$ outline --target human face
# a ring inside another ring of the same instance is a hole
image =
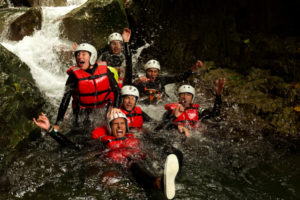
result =
[[[83,70],[89,69],[88,68],[90,65],[90,53],[86,51],[79,51],[78,53],[77,51],[76,57],[76,61],[78,66]]]
[[[146,77],[150,79],[150,81],[154,82],[159,73],[159,70],[154,68],[151,68],[147,69],[146,73]]]
[[[123,97],[123,105],[126,111],[130,111],[135,107],[136,101],[136,97],[131,95],[125,95],[127,96]]]
[[[125,136],[126,132],[126,120],[123,118],[117,118],[112,121],[111,127],[112,131],[112,135],[116,137],[116,138],[120,138]]]
[[[121,51],[122,45],[122,41],[114,40],[110,42],[110,48],[112,53],[115,54],[119,54]]]
[[[189,105],[192,103],[193,95],[190,93],[180,93],[179,96],[179,103],[180,103],[185,107],[191,106]]]

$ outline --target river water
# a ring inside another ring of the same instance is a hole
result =
[[[222,110],[222,114],[218,119],[206,121],[206,126],[203,130],[192,133],[192,137],[185,141],[177,132],[137,133],[143,142],[143,147],[148,153],[148,162],[157,174],[161,173],[164,158],[162,141],[166,141],[182,151],[184,155],[184,163],[183,168],[177,179],[177,191],[175,199],[218,199],[222,200],[241,199],[261,200],[300,199],[300,160],[299,151],[295,152],[287,142],[277,145],[264,138],[257,119],[247,119],[247,113],[242,113],[237,105],[229,105],[225,103]],[[107,199],[163,199],[158,191],[144,192],[124,169],[106,162],[103,158],[101,147],[97,141],[93,141],[89,134],[85,135],[75,132],[70,132],[65,135],[81,145],[81,151],[61,147],[51,138],[42,134],[41,136],[32,136],[22,144],[14,151],[0,156],[0,199],[76,199],[80,200]],[[25,37],[22,41],[14,42],[4,40],[0,43],[17,55],[30,67],[32,75],[40,89],[52,100],[52,104],[57,108],[63,92],[66,76],[62,69],[67,69],[57,55],[56,48],[70,50],[72,42],[59,39],[59,18],[86,1],[73,1],[66,7],[43,7],[43,22],[42,29],[35,32],[33,36]],[[175,86],[171,85],[166,89],[170,97],[158,106],[142,106],[145,112],[155,119],[160,120],[164,111],[163,105],[172,101],[176,101]],[[206,95],[200,91],[196,98],[202,108],[207,108],[213,105],[214,98]],[[118,171],[119,175],[105,183],[103,174],[110,171]],[[57,110],[51,112],[56,114]],[[151,129],[150,125],[145,127]],[[148,43],[144,48],[149,47]]]

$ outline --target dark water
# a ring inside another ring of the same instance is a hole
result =
[[[215,122],[206,133],[193,133],[193,137],[187,141],[183,142],[181,137],[175,137],[175,132],[161,132],[157,134],[147,135],[143,140],[150,156],[150,161],[156,165],[157,173],[161,170],[164,158],[160,153],[163,148],[157,141],[167,141],[183,151],[185,158],[182,171],[177,180],[177,191],[175,199],[256,199],[300,199],[300,159],[299,152],[292,152],[287,148],[278,148],[257,134],[244,139],[220,135],[226,126]],[[161,193],[153,191],[150,195],[140,187],[123,168],[109,163],[103,159],[101,152],[101,146],[97,141],[93,141],[87,136],[68,134],[74,141],[81,142],[82,150],[78,151],[60,147],[49,137],[38,137],[21,145],[17,150],[6,155],[1,155],[1,190],[0,199],[135,199],[163,199]],[[103,182],[103,174],[109,171],[118,171],[119,175],[108,184]]]

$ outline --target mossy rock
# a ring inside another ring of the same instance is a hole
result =
[[[62,33],[61,37],[66,38],[72,41],[79,43],[87,42],[93,45],[98,49],[104,48],[107,44],[107,37],[113,32],[122,32],[123,28],[128,27],[127,17],[121,1],[119,0],[90,0],[78,8],[73,10],[64,17],[62,21],[60,29]]]
[[[32,118],[36,117],[37,113],[41,112],[42,107],[45,103],[43,96],[36,86],[29,69],[27,65],[19,60],[17,56],[16,56],[0,45],[0,100],[1,104],[0,113],[0,122],[1,126],[0,139],[0,146],[1,150],[10,149],[14,148],[19,142],[28,137],[29,133],[35,132],[38,128],[32,123]]]
[[[206,85],[205,88],[209,85],[213,87],[213,80],[216,80],[221,77],[225,77],[227,79],[225,89],[223,95],[223,100],[225,104],[231,106],[236,104],[246,113],[251,113],[265,121],[265,127],[272,128],[274,133],[279,133],[283,135],[299,135],[300,126],[298,122],[299,118],[299,114],[294,109],[295,104],[299,103],[298,95],[299,89],[293,87],[290,83],[286,83],[282,78],[276,76],[272,76],[269,71],[255,68],[251,69],[248,76],[240,74],[233,70],[220,68],[207,71],[202,76],[202,84]],[[198,84],[197,88],[202,88],[204,87]]]

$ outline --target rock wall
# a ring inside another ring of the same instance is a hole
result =
[[[46,6],[65,6],[67,2],[67,0],[10,0],[13,5],[17,7],[22,6],[29,7]]]
[[[79,43],[87,42],[92,44],[98,49],[104,48],[107,44],[107,37],[113,32],[122,32],[123,28],[127,27],[129,26],[124,8],[120,0],[105,0],[101,1],[97,0],[90,0],[80,7],[75,9],[69,13],[64,17],[61,25],[61,29],[62,37],[66,38],[72,41]]]
[[[0,44],[0,105],[1,103],[0,112],[0,147],[1,151],[15,147],[19,142],[26,138],[31,134],[36,131],[40,132],[40,129],[37,129],[35,125],[33,125],[32,118],[36,117],[37,113],[41,112],[42,107],[45,103],[43,96],[37,88],[27,65],[19,60],[19,58],[10,52]]]
[[[251,67],[270,69],[274,75],[278,75],[289,81],[296,81],[300,79],[300,73],[294,73],[300,69],[299,63],[300,53],[299,49],[300,39],[300,24],[298,19],[300,14],[300,1],[284,1],[276,0],[258,1],[242,0],[244,1],[233,0],[220,2],[199,0],[195,1],[173,0],[133,0],[129,7],[126,9],[130,25],[134,32],[135,44],[139,46],[144,43],[144,39],[148,42],[155,42],[152,46],[143,52],[141,62],[145,63],[148,59],[155,58],[161,62],[163,67],[173,71],[182,70],[194,63],[196,59],[201,59],[207,61],[214,60],[218,66],[231,68],[245,74],[251,71]]]

